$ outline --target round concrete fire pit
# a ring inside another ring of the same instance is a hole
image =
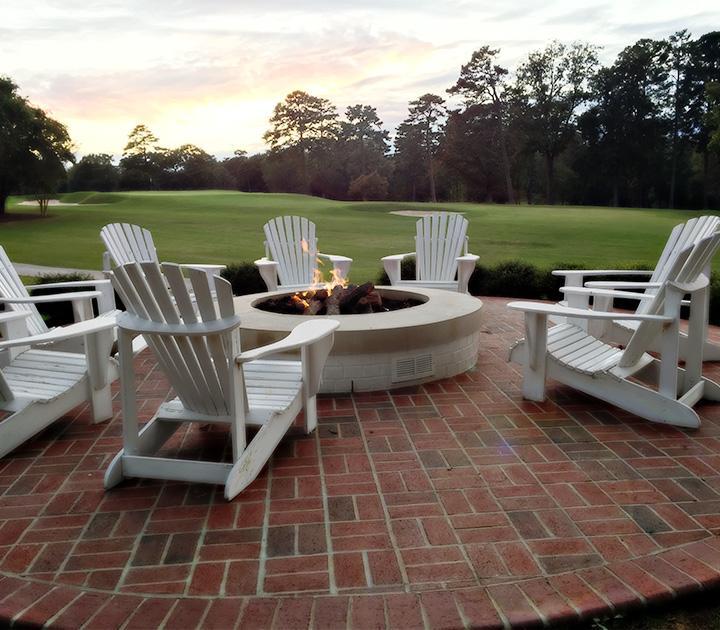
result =
[[[463,294],[431,289],[399,289],[388,287],[376,287],[383,297],[398,299],[413,298],[422,301],[420,305],[390,312],[359,315],[336,315],[331,317],[340,322],[332,352],[325,367],[321,392],[370,391],[408,386],[454,376],[473,367],[477,357],[482,303],[479,299]],[[268,312],[255,308],[261,301],[287,292],[272,292],[235,297],[235,311],[242,318],[242,349],[249,349],[279,340],[300,322],[317,316],[290,315]]]

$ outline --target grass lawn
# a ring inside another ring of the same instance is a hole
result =
[[[518,258],[546,268],[575,262],[598,267],[655,263],[672,226],[701,213],[682,211],[593,207],[506,206],[457,203],[434,204],[383,202],[344,202],[291,194],[254,194],[224,191],[174,192],[74,193],[60,196],[64,201],[81,205],[52,207],[47,219],[0,221],[0,243],[15,262],[100,270],[102,247],[98,232],[105,223],[121,221],[141,224],[152,231],[161,260],[181,262],[203,262],[224,263],[251,261],[263,255],[262,225],[271,217],[286,214],[300,214],[316,222],[321,252],[347,255],[354,259],[351,276],[354,281],[373,280],[381,269],[381,256],[413,250],[414,217],[390,214],[391,210],[440,209],[465,213],[470,222],[470,246],[484,265]],[[10,200],[9,214],[38,215],[36,207],[18,205],[19,197]]]

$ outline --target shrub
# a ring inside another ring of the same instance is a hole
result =
[[[350,183],[348,190],[348,196],[352,199],[358,199],[364,201],[378,201],[387,199],[389,184],[388,179],[380,175],[376,170],[371,173],[359,176]]]
[[[401,279],[410,279],[412,280],[416,278],[416,262],[415,257],[407,257],[401,261]],[[383,268],[379,273],[376,279],[375,284],[379,286],[388,286],[391,284],[388,275]]]
[[[710,293],[710,307],[709,320],[712,325],[720,325],[720,278],[716,275],[711,278]]]
[[[39,311],[48,326],[51,327],[66,325],[74,322],[74,317],[72,308],[72,304],[69,302],[55,302],[40,304],[37,305]],[[75,273],[70,274],[48,274],[38,277],[37,284],[92,280],[92,276],[87,274]],[[31,295],[36,296],[69,292],[76,292],[92,290],[90,287],[77,287],[61,289],[33,289],[30,285],[29,290]],[[97,315],[97,304],[93,300],[93,310]]]
[[[520,261],[509,261],[495,266],[488,275],[487,294],[499,296],[523,298],[536,298],[541,295],[541,284],[539,280],[539,272],[533,265]]]
[[[266,286],[257,268],[254,264],[246,262],[242,262],[229,265],[221,272],[221,276],[232,284],[233,295],[242,295],[263,292],[267,290]]]

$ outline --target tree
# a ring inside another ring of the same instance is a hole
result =
[[[705,34],[689,44],[690,52],[690,59],[686,79],[686,90],[688,100],[687,133],[701,155],[702,163],[702,207],[707,208],[709,199],[709,190],[711,185],[710,168],[710,157],[711,153],[709,149],[710,131],[708,127],[709,115],[712,107],[707,86],[713,83],[720,83],[720,31],[713,31]]]
[[[359,199],[363,201],[379,201],[387,198],[389,184],[387,178],[383,177],[376,171],[366,175],[361,175],[352,181],[347,192],[352,199]]]
[[[428,170],[425,163],[426,155],[422,145],[421,131],[418,126],[403,122],[397,128],[394,142],[396,151],[393,157],[394,164],[392,188],[394,197],[399,199],[416,201],[418,197],[423,198],[428,188]]]
[[[225,159],[221,164],[234,180],[234,187],[241,191],[250,192],[267,192],[268,188],[263,176],[262,168],[264,159],[264,155],[258,155],[248,156],[246,151],[242,150],[236,150],[233,157]]]
[[[706,88],[709,107],[706,117],[706,122],[708,130],[708,149],[714,153],[720,159],[720,83],[709,83]]]
[[[338,124],[336,108],[328,99],[313,96],[302,91],[294,91],[287,95],[284,101],[275,106],[273,115],[270,119],[271,128],[264,134],[263,138],[273,149],[296,148],[305,151],[312,149],[314,144],[319,141],[337,138]]]
[[[128,141],[123,151],[123,156],[120,162],[122,173],[120,181],[121,188],[128,189],[152,189],[158,186],[163,170],[162,161],[164,150],[157,145],[158,139],[146,125],[140,124],[135,126],[128,136]]]
[[[574,43],[568,46],[554,40],[543,50],[532,52],[518,70],[516,85],[519,94],[529,100],[528,122],[531,144],[545,158],[546,172],[546,203],[553,204],[555,200],[554,180],[555,176],[555,160],[568,144],[574,132],[576,111],[589,97],[587,85],[597,63],[596,47],[585,43]]]
[[[57,184],[65,177],[65,164],[74,162],[74,156],[71,150],[71,141],[65,126],[47,115],[42,109],[33,106],[17,93],[17,86],[8,78],[0,77],[0,215],[4,214],[7,200],[10,194],[25,189],[32,189],[36,192],[55,191]]]
[[[435,174],[435,161],[443,134],[443,128],[447,115],[444,99],[437,95],[431,94],[426,94],[409,103],[409,115],[399,127],[396,142],[396,148],[402,157],[407,157],[413,153],[421,157],[427,170],[431,201],[437,202]],[[410,143],[414,143],[418,146],[411,149]]]
[[[667,68],[664,42],[642,39],[621,51],[613,65],[598,71],[591,84],[595,103],[580,118],[579,125],[588,155],[586,178],[591,179],[599,176],[604,184],[611,187],[611,204],[618,206],[624,189],[625,195],[624,202],[636,205],[645,205],[650,202],[650,193],[656,199],[658,195],[652,183],[662,171],[666,126],[663,111],[667,93]]]
[[[337,110],[329,100],[311,95],[305,92],[297,90],[287,95],[284,101],[277,104],[270,120],[271,128],[262,136],[274,152],[285,150],[300,153],[302,161],[302,176],[306,189],[310,187],[310,174],[308,168],[309,154],[325,145],[330,141],[337,139],[339,128]]]
[[[113,191],[117,189],[119,176],[118,168],[113,163],[111,154],[88,154],[70,169],[68,176],[68,190],[73,191]]]
[[[345,112],[345,121],[341,122],[341,132],[340,137],[345,146],[347,154],[347,168],[349,177],[354,179],[361,175],[366,175],[372,172],[386,170],[386,158],[389,148],[389,132],[385,130],[375,108],[368,105],[356,104],[347,108]]]
[[[454,86],[446,90],[450,95],[462,95],[466,108],[475,105],[488,105],[492,114],[492,122],[496,128],[497,142],[501,158],[508,203],[514,203],[515,199],[512,181],[510,160],[508,153],[507,140],[510,111],[508,79],[509,70],[495,63],[495,57],[500,53],[499,49],[492,49],[488,46],[483,46],[472,54],[470,61],[461,67],[460,76]]]
[[[123,157],[145,156],[157,149],[157,145],[158,139],[148,127],[143,124],[138,124],[133,128],[128,137],[128,141],[123,151]]]
[[[450,172],[458,177],[461,187],[460,199],[464,200],[509,202],[504,160],[500,152],[499,126],[496,119],[496,114],[491,104],[475,104],[460,110],[451,112],[446,126],[441,153],[441,159]]]
[[[670,36],[667,42],[667,55],[670,68],[670,74],[671,92],[669,96],[671,113],[671,156],[669,202],[669,207],[674,209],[676,197],[676,184],[678,161],[680,150],[680,134],[684,126],[683,121],[686,108],[687,93],[684,89],[687,75],[690,57],[690,37],[686,30],[681,30]]]

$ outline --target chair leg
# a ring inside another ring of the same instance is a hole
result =
[[[275,450],[278,444],[292,424],[296,416],[296,410],[292,411],[287,410],[269,418],[262,426],[234,464],[227,478],[224,495],[227,500],[231,500],[254,481]]]
[[[113,416],[111,387],[109,383],[99,390],[91,388],[91,404],[94,423],[99,423],[111,419]]]
[[[523,382],[522,387],[523,397],[528,400],[541,402],[545,400],[545,391],[547,356],[547,318],[544,314],[526,313],[525,325],[526,339],[525,344],[527,352],[527,357],[523,372]]]
[[[316,396],[312,396],[307,399],[304,406],[305,420],[305,431],[308,435],[317,428],[317,403]]]

